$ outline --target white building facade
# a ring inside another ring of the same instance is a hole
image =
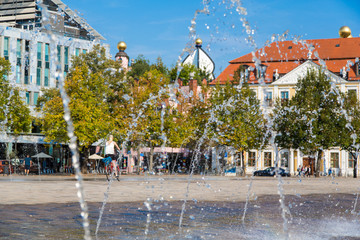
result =
[[[250,86],[258,98],[264,111],[270,114],[273,109],[273,101],[276,99],[286,100],[292,98],[295,94],[295,89],[298,79],[303,78],[309,69],[319,70],[320,66],[311,61],[307,61],[300,65],[271,84],[263,85],[256,85]],[[328,174],[330,167],[333,175],[349,176],[353,176],[354,166],[354,158],[351,153],[338,147],[335,147],[324,151],[321,161],[320,170],[321,174]],[[299,166],[306,166],[310,165],[313,172],[315,164],[315,156],[304,155],[299,149],[278,149],[278,166],[286,169],[293,175],[299,174],[297,170]],[[261,151],[257,150],[250,151],[245,154],[246,164],[247,165],[246,172],[249,174],[256,170],[263,169],[274,166],[276,161],[276,153],[272,147],[270,146]],[[339,91],[344,92],[353,91],[359,99],[360,86],[359,82],[350,82],[325,69],[325,74],[329,77]],[[359,168],[358,170],[357,176],[359,173]]]
[[[107,56],[110,57],[110,52],[109,45],[102,43],[105,39],[84,20],[75,13],[60,0],[47,0],[40,3],[35,0],[26,0],[24,1],[3,1],[0,5],[0,56],[8,60],[11,65],[11,72],[7,78],[12,85],[20,88],[25,103],[30,107],[32,114],[36,114],[34,110],[38,99],[42,94],[42,90],[48,88],[59,88],[59,82],[64,80],[71,67],[71,62],[74,56],[91,51],[95,45],[99,44],[106,49]],[[16,142],[24,144],[48,144],[43,141],[44,136],[37,132],[28,133],[16,137]],[[6,143],[7,149],[7,154],[12,151],[15,138],[11,133],[0,133],[0,143]],[[5,156],[2,153],[0,159]]]

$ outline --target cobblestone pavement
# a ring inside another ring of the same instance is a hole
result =
[[[242,178],[238,177],[208,176],[195,176],[190,179],[185,175],[177,175],[173,176],[165,175],[160,176],[158,175],[147,176],[135,175],[122,175],[119,182],[115,180],[111,184],[108,202],[129,202],[144,201],[149,198],[156,199],[162,199],[166,201],[176,201],[183,200],[186,195],[188,184],[189,182],[188,199],[196,199],[199,201],[245,201],[247,194],[251,182],[250,200],[259,196],[274,195],[278,194],[278,185],[282,181],[283,194],[294,196],[316,194],[355,194],[359,192],[360,188],[360,180],[351,178],[333,178],[329,177],[315,178],[298,178],[294,177],[281,179],[266,177],[257,177],[253,179],[249,177]],[[60,203],[77,202],[78,200],[76,192],[74,176],[44,175],[40,177],[36,175],[28,176],[18,175],[4,176],[0,175],[0,204],[29,204]],[[87,202],[102,202],[104,198],[104,194],[109,184],[104,175],[84,175],[84,188]]]

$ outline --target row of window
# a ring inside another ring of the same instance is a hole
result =
[[[264,100],[267,105],[271,107],[273,104],[273,93],[269,91],[266,91],[264,94]],[[280,91],[280,98],[282,103],[289,100],[289,91]],[[355,89],[348,89],[347,91],[349,95],[356,97],[357,97],[357,90]]]
[[[16,79],[16,83],[23,84],[27,85],[31,83],[30,76],[30,41],[28,40],[16,39],[16,66],[15,71]],[[36,86],[42,86],[49,87],[50,83],[50,43],[37,42],[36,76]],[[63,46],[58,45],[56,49],[57,53],[57,59],[60,64],[64,66],[62,70],[65,77],[69,70],[69,47]],[[10,37],[4,37],[3,46],[3,55],[6,60],[9,60],[10,48]],[[75,55],[78,56],[82,53],[86,54],[87,50],[85,49],[75,48]]]
[[[289,153],[287,152],[282,152],[280,158],[280,163],[281,167],[289,167]],[[272,164],[272,152],[264,152],[264,167],[270,167]],[[255,167],[256,161],[256,152],[249,152],[248,155],[248,166],[251,167]]]
[[[339,158],[340,154],[337,152],[331,152],[330,155],[330,167],[333,168],[339,168]],[[287,152],[282,152],[280,158],[280,163],[281,167],[289,167],[289,153]],[[264,152],[264,167],[270,167],[272,164],[272,152]],[[249,152],[248,155],[248,166],[251,167],[255,167],[256,161],[256,152]],[[353,168],[354,166],[355,158],[352,153],[348,153],[348,168]]]
[[[267,68],[267,66],[262,64],[258,67],[257,68],[253,68],[248,65],[244,65],[246,64],[242,65],[245,71],[245,79],[248,80],[249,80],[250,76],[250,72],[253,72],[257,79],[264,77],[265,77]],[[337,75],[347,80],[348,78],[348,73],[345,69],[345,66]],[[356,76],[360,76],[360,62],[357,62],[355,65],[355,72]],[[281,75],[277,73],[277,71],[273,73],[273,81],[277,80]]]

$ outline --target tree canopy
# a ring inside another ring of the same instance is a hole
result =
[[[24,97],[21,96],[21,89],[13,86],[9,82],[8,77],[10,73],[10,65],[9,61],[5,60],[4,58],[0,58],[0,115],[0,121],[5,129],[8,130],[14,134],[17,135],[21,133],[26,133],[30,132],[32,119],[29,108],[24,101]]]
[[[274,129],[277,133],[275,141],[280,148],[289,148],[300,149],[303,153],[311,155],[317,154],[315,171],[318,175],[323,150],[327,150],[331,147],[339,146],[342,140],[340,136],[344,128],[344,116],[342,113],[339,99],[343,98],[340,93],[332,83],[323,70],[309,69],[305,77],[298,79],[295,96],[288,101],[282,102],[278,100],[275,106],[274,115]]]
[[[112,117],[111,107],[107,102],[110,98],[113,88],[110,88],[115,84],[113,78],[119,68],[115,61],[107,59],[105,53],[104,49],[97,46],[90,52],[74,58],[73,63],[64,85],[68,95],[71,99],[69,105],[76,135],[80,146],[87,148],[98,139],[105,138],[109,132],[113,130],[115,123]],[[41,124],[47,140],[56,140],[59,142],[67,142],[68,138],[66,134],[66,124],[63,118],[63,107],[59,92],[60,91],[56,89],[45,90],[43,96],[39,98],[39,109],[43,114],[39,120]]]

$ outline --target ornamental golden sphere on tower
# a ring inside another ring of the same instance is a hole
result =
[[[197,38],[195,42],[196,44],[196,46],[201,46],[202,44],[202,40],[199,38]]]
[[[342,38],[350,38],[352,37],[351,33],[351,29],[347,26],[342,26],[339,31],[339,36]]]
[[[127,47],[126,43],[122,41],[120,41],[117,46],[118,50],[121,51],[125,51],[125,50]]]

